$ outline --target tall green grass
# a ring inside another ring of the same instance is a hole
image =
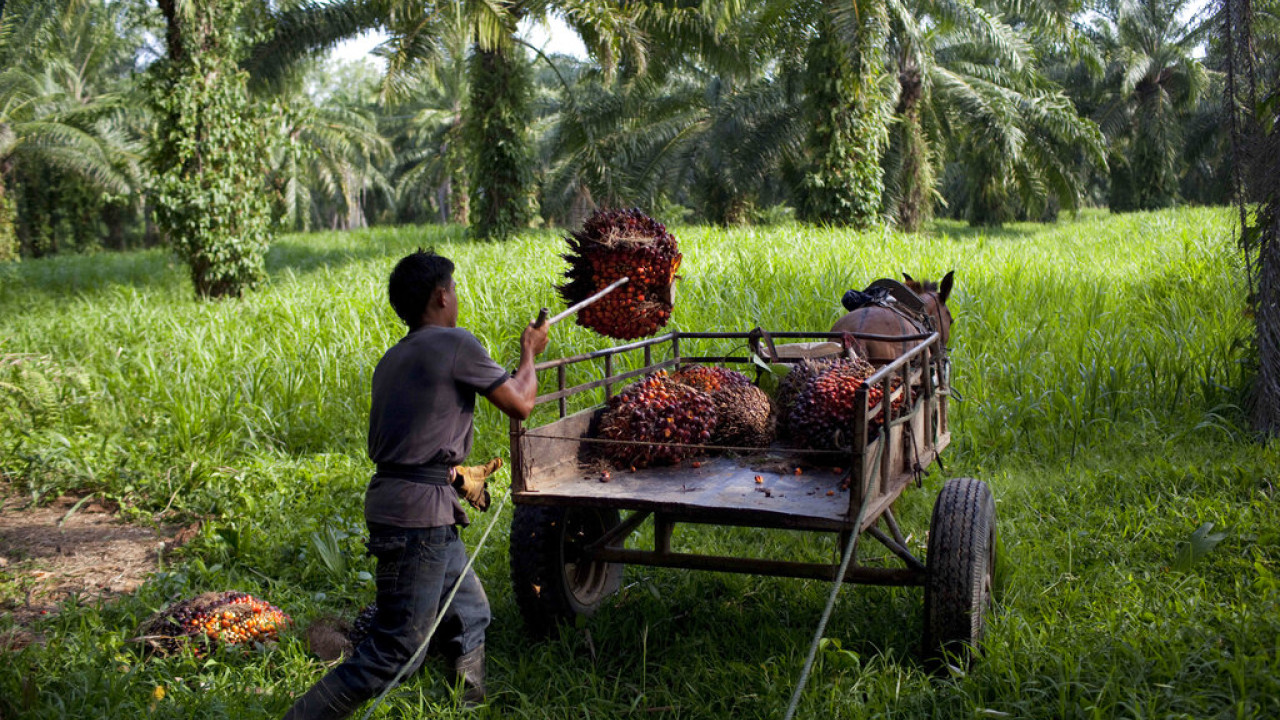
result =
[[[994,486],[1002,548],[999,603],[979,664],[949,679],[930,678],[917,661],[921,595],[914,589],[846,588],[801,712],[806,717],[1266,717],[1280,712],[1277,564],[1276,448],[1253,444],[1241,421],[1249,364],[1244,295],[1226,211],[1199,209],[1119,216],[1091,214],[1052,226],[1018,226],[986,233],[943,222],[920,238],[880,230],[860,234],[795,226],[733,230],[676,228],[685,257],[672,327],[688,330],[827,329],[838,316],[840,293],[884,276],[936,277],[955,269],[953,353],[955,368],[954,443],[922,492],[908,492],[898,510],[914,546],[922,547],[932,500],[944,475],[975,475]],[[268,286],[238,302],[195,303],[182,269],[160,252],[61,258],[0,267],[0,471],[36,501],[66,490],[95,490],[117,499],[141,522],[162,512],[208,519],[203,535],[137,595],[104,607],[70,607],[40,628],[50,644],[16,653],[0,670],[0,709],[30,717],[92,716],[261,717],[276,715],[323,670],[296,637],[265,654],[142,661],[125,641],[141,619],[175,595],[234,586],[262,593],[303,620],[325,613],[350,614],[373,595],[360,545],[361,495],[371,467],[363,455],[370,372],[383,350],[403,334],[383,295],[386,275],[402,253],[428,244],[457,261],[463,324],[503,363],[514,364],[520,328],[543,306],[555,307],[562,243],[553,233],[532,233],[509,244],[469,244],[457,230],[403,228],[286,237],[270,252]],[[523,636],[507,580],[505,518],[477,562],[496,611],[490,641],[495,717],[775,717],[786,705],[826,593],[823,583],[630,568],[623,591],[587,627],[556,642],[532,644]],[[834,554],[831,538],[699,527],[677,533],[676,544],[716,552],[786,557]],[[388,703],[390,714],[453,712],[435,665]],[[475,459],[506,453],[506,420],[483,403],[477,418]],[[603,347],[605,340],[566,322],[553,331],[548,358]],[[1192,565],[1177,561],[1194,530],[1209,522],[1227,538]],[[347,553],[346,565],[325,560],[329,547]]]

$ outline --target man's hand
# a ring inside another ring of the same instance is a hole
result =
[[[499,386],[487,395],[487,399],[508,416],[515,419],[524,420],[528,418],[535,404],[537,393],[537,378],[535,370],[535,358],[547,348],[549,325],[544,322],[540,327],[530,323],[523,331],[521,337],[521,354],[518,367],[512,378]]]
[[[483,466],[461,466],[455,467],[455,475],[453,485],[457,492],[474,507],[482,512],[488,509],[490,502],[490,494],[487,487],[487,478],[503,465],[501,458],[494,458]]]
[[[521,346],[523,351],[530,353],[534,356],[540,355],[546,349],[548,342],[548,335],[550,327],[545,322],[539,327],[535,327],[532,323],[524,329],[521,338]]]

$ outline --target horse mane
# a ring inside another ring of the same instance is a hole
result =
[[[918,296],[922,296],[928,293],[936,293],[941,302],[945,303],[951,292],[953,285],[954,271],[950,271],[938,282],[927,280],[916,280],[907,273],[903,272],[904,285]]]
[[[903,284],[914,292],[919,295],[928,292],[936,292],[939,288],[937,281],[927,280],[922,280],[918,281],[913,279],[903,281]]]

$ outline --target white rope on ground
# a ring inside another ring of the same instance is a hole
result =
[[[487,527],[443,603],[425,638],[415,652],[366,712],[361,720],[368,720],[389,693],[399,685],[411,668],[415,667],[425,653],[429,643],[447,611],[467,574],[471,570],[476,558],[484,546],[493,528],[497,522],[510,496],[509,492],[504,495]]]
[[[849,539],[845,547],[842,560],[808,653],[800,676],[783,720],[791,720],[794,716],[816,658],[816,654],[832,612],[840,589],[844,583],[844,577],[861,533],[861,526],[868,508],[867,495],[869,482],[875,475],[870,475],[862,490],[864,499],[861,505]],[[871,466],[876,468],[879,464],[880,453],[885,443],[881,442],[877,447],[875,458]],[[884,440],[886,435],[883,426],[880,431],[880,439]]]
[[[864,499],[854,524],[854,529],[847,544],[826,605],[784,719],[789,720],[793,718],[816,657],[817,650],[828,622],[860,534],[860,528],[869,505],[865,499],[868,488],[865,484],[862,491]],[[415,652],[365,713],[361,720],[368,720],[389,693],[399,685],[412,667],[416,667],[461,585],[462,581],[473,566],[510,497],[509,493],[503,496],[494,514],[454,585],[449,592],[425,638]],[[871,467],[877,467],[884,442],[879,443]],[[886,433],[882,425],[879,438],[884,439]]]

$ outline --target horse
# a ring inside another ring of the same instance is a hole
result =
[[[834,323],[830,331],[890,336],[903,335],[916,335],[933,331],[939,332],[944,353],[949,340],[952,316],[946,305],[953,286],[954,270],[946,274],[940,283],[914,280],[909,274],[903,272],[904,283],[888,280],[878,280],[868,287],[869,292],[883,287],[894,300],[883,300],[852,309]],[[918,341],[889,342],[885,341],[861,340],[866,349],[866,358],[876,366],[891,362],[910,350]],[[910,295],[901,291],[909,289]],[[846,302],[846,307],[853,303]]]

